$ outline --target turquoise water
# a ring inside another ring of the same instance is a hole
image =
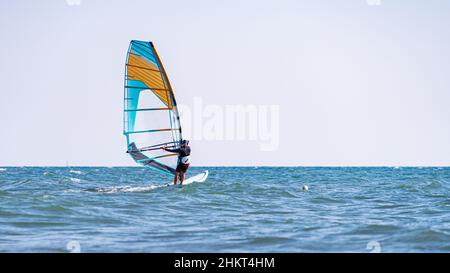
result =
[[[163,176],[143,168],[28,168],[2,167],[0,171],[0,252],[68,252],[74,244],[82,252],[368,252],[372,250],[384,252],[450,252],[450,168],[272,168],[207,168],[211,174],[205,183],[194,183],[183,188],[163,187]],[[206,168],[190,168],[190,175],[197,173]],[[310,191],[301,190],[306,183]]]

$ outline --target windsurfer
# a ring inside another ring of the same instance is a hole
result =
[[[180,148],[174,149],[170,149],[164,146],[162,149],[169,152],[176,153],[178,154],[178,161],[176,169],[176,171],[174,179],[174,185],[176,185],[178,181],[178,177],[180,176],[180,185],[182,185],[185,178],[185,174],[189,167],[190,161],[190,157],[191,149],[189,145],[188,146],[189,142],[188,140],[182,140],[181,143]]]

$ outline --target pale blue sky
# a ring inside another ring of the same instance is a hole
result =
[[[68,6],[65,0],[31,1],[0,1],[0,81],[0,166],[23,165],[97,165],[105,166],[135,165],[125,153],[125,140],[122,134],[122,107],[124,60],[130,39],[150,40],[154,42],[165,65],[180,104],[193,105],[193,97],[201,97],[205,104],[229,105],[246,104],[262,105],[275,104],[280,106],[280,149],[270,152],[261,151],[256,141],[192,141],[194,165],[201,165],[450,165],[450,31],[450,1],[383,0],[381,6],[369,6],[365,0],[294,1],[196,1],[82,0],[80,6]]]

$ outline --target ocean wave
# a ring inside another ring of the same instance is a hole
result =
[[[82,171],[74,170],[70,170],[69,172],[74,174],[78,174],[79,175],[83,173]]]
[[[139,186],[135,187],[131,186],[121,186],[102,188],[98,188],[97,191],[103,193],[108,193],[127,192],[147,192],[158,188],[165,187],[163,186],[149,185],[151,186]]]
[[[4,172],[8,170],[5,168],[0,168],[0,172]]]
[[[444,232],[439,230],[427,229],[426,230],[422,230],[418,232],[416,232],[405,238],[406,243],[407,242],[414,243],[421,243],[440,242],[447,242],[450,238],[450,236]]]
[[[43,222],[35,221],[16,221],[9,223],[12,225],[19,228],[42,228],[46,227],[63,226],[68,224],[61,222],[55,222],[47,221]]]
[[[418,186],[416,184],[408,183],[403,183],[399,185],[398,184],[398,189],[407,191],[412,192],[418,192],[419,190]]]
[[[425,187],[425,188],[434,189],[438,189],[443,187],[443,185],[440,181],[434,180],[435,181],[430,181]]]
[[[88,191],[86,190],[77,190],[72,189],[68,190],[65,190],[62,192],[67,193],[79,193]]]
[[[280,243],[284,243],[288,241],[292,240],[292,238],[284,237],[272,236],[268,236],[266,237],[258,237],[251,239],[249,243],[252,244],[269,244]]]
[[[116,186],[101,188],[93,188],[77,190],[66,190],[63,192],[74,193],[86,192],[107,193],[125,193],[123,192],[130,193],[137,193],[148,192],[158,188],[167,187],[167,185],[151,185],[149,186],[135,186],[137,187],[129,186]]]
[[[368,235],[373,234],[383,234],[397,232],[403,229],[402,228],[402,227],[395,224],[367,224],[358,227],[348,234]]]
[[[312,203],[321,204],[343,204],[347,202],[346,200],[334,198],[327,196],[319,196],[312,199],[311,200]]]
[[[80,182],[81,180],[82,179],[76,178],[74,178],[70,177],[69,180],[73,182]]]
[[[24,180],[13,181],[10,183],[4,185],[0,185],[0,190],[6,191],[19,189],[21,187],[26,185],[30,182],[32,182],[32,179],[22,179]]]

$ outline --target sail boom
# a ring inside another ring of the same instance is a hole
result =
[[[158,132],[171,131],[180,130],[176,128],[171,128],[169,129],[160,129],[150,130],[134,131],[126,132],[123,134],[136,134],[147,133]]]
[[[145,108],[141,109],[126,109],[123,111],[127,112],[131,112],[146,111],[151,111],[166,110],[172,110],[169,108]]]

